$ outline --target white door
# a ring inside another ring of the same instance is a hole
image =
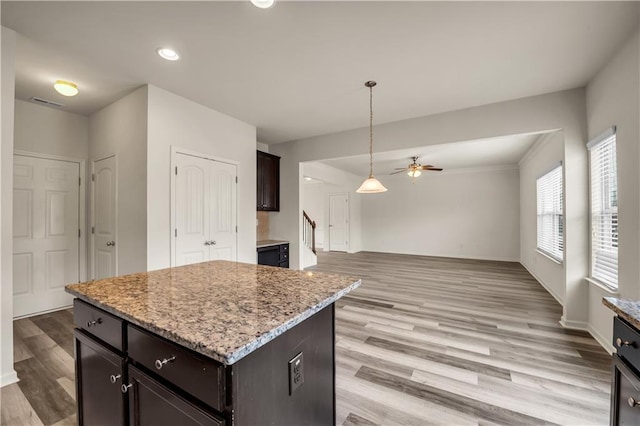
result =
[[[117,173],[115,156],[93,162],[93,221],[92,274],[94,279],[99,279],[117,276],[117,248],[116,244],[117,226]]]
[[[237,218],[237,203],[236,166],[195,156],[177,153],[175,159],[175,218],[176,227],[174,231],[175,245],[175,258],[174,265],[178,266],[212,260],[237,260],[237,236],[236,232]]]
[[[237,261],[237,214],[236,210],[237,184],[236,186],[237,167],[231,164],[214,161],[210,161],[210,192],[211,196],[210,215],[210,260],[222,260]]]
[[[330,205],[329,224],[330,230],[329,234],[330,240],[330,250],[344,252],[348,251],[348,237],[349,233],[348,222],[349,213],[348,194],[334,194],[329,196]]]
[[[13,225],[13,271],[14,316],[18,317],[55,309],[71,305],[72,297],[64,292],[64,285],[79,282],[79,209],[80,167],[78,163],[16,155],[14,159]]]
[[[175,199],[176,227],[174,236],[176,240],[176,258],[175,265],[178,266],[206,261],[209,257],[209,210],[210,196],[209,161],[205,159],[188,155],[176,154],[176,195]]]

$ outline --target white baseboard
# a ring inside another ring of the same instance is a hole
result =
[[[0,387],[2,387],[15,383],[19,381],[17,374],[15,370],[13,370],[0,376]]]
[[[614,346],[603,336],[590,324],[588,324],[588,330],[589,332],[593,337],[609,354],[614,354],[615,350]]]
[[[561,306],[565,306],[562,300],[556,292],[554,291],[541,279],[531,270],[527,266],[527,265],[521,262],[520,263],[543,287],[546,291],[554,297]]]
[[[388,250],[382,251],[367,249],[362,248],[361,252],[383,253],[408,255],[417,256],[433,257],[446,258],[458,259],[479,260],[496,261],[507,262],[519,262],[520,258],[502,257],[487,256],[467,255],[453,254],[439,253],[436,254],[432,253],[415,253],[411,252],[389,251]]]
[[[12,319],[16,320],[32,317],[35,316],[42,315],[50,313],[68,309],[73,307],[73,305],[66,305],[68,306],[64,306],[48,310],[41,311],[28,314],[20,316],[17,316]]]
[[[580,321],[566,320],[566,319],[563,314],[559,322],[562,326],[564,328],[585,331],[589,331],[588,323],[585,321]]]

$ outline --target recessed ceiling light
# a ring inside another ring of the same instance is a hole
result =
[[[269,8],[273,6],[275,2],[275,0],[251,0],[251,3],[255,6],[259,8],[264,9]]]
[[[312,181],[312,178],[308,176],[306,176],[303,178],[307,181]]]
[[[179,59],[180,58],[178,54],[175,50],[168,48],[158,48],[157,51],[158,55],[164,59],[171,61],[175,61]]]
[[[76,84],[72,82],[61,80],[57,80],[53,85],[55,90],[62,95],[71,97],[77,95],[79,91]]]

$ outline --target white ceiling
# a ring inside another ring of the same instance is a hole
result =
[[[366,126],[368,122],[368,96],[362,82],[374,78],[379,84],[374,93],[375,122],[383,123],[494,102],[584,86],[638,25],[638,2],[409,2],[281,1],[266,11],[254,7],[247,1],[223,2],[2,2],[2,24],[23,35],[18,40],[16,63],[16,96],[24,100],[37,96],[65,103],[69,111],[91,114],[139,85],[150,83],[258,126],[258,141],[273,143]],[[59,77],[77,82],[81,92],[76,98],[61,98],[50,86]],[[165,62],[154,53],[158,46],[171,46],[183,56],[179,62]]]
[[[418,163],[425,165],[432,165],[446,170],[465,169],[497,166],[516,165],[537,140],[540,134],[526,134],[492,138],[444,144],[378,153],[374,153],[374,175],[380,177],[390,175],[396,168],[405,167],[411,163],[413,156],[419,156]],[[369,155],[364,155],[354,156],[322,161],[322,163],[362,176],[369,175]]]

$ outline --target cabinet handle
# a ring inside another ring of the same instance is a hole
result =
[[[620,339],[622,338],[617,338],[615,342],[618,347],[629,346],[634,346],[634,342],[625,340]]]
[[[211,241],[211,243],[210,241],[211,245],[216,245],[216,241]]]
[[[633,397],[629,397],[627,401],[629,406],[633,408],[637,407],[640,403],[635,399]]]
[[[123,384],[121,387],[121,390],[123,394],[125,394],[129,391],[127,390],[133,386],[134,385],[130,384],[126,384],[128,385]]]
[[[119,374],[117,375],[111,375],[110,378],[110,382],[113,384],[115,384],[117,380],[121,378],[121,375]]]
[[[90,328],[90,327],[98,325],[102,323],[102,319],[100,318],[96,319],[98,320],[88,321],[87,322],[87,327]]]
[[[168,358],[162,359],[164,360],[157,359],[155,362],[155,368],[159,370],[163,368],[163,366],[170,362],[172,362],[177,358],[173,355]]]

